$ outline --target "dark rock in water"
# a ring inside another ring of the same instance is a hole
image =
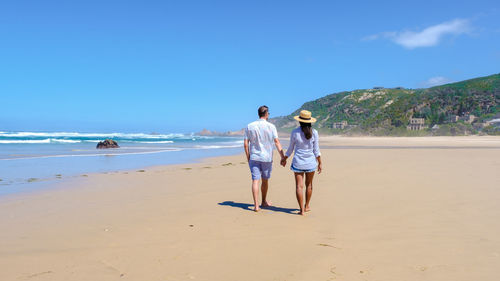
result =
[[[106,141],[102,141],[97,144],[96,148],[98,149],[115,148],[119,148],[119,146],[117,142],[113,140],[109,139],[104,140]]]

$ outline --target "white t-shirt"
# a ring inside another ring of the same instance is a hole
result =
[[[245,139],[249,139],[250,160],[265,162],[272,162],[273,155],[274,141],[278,136],[276,128],[273,124],[269,122],[264,119],[260,119],[249,124],[245,130]]]

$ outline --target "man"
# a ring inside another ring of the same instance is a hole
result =
[[[259,120],[253,122],[248,125],[245,131],[244,146],[252,177],[252,191],[254,203],[254,211],[257,212],[260,210],[258,205],[259,181],[261,179],[262,203],[261,207],[268,207],[272,204],[266,199],[268,188],[268,181],[271,176],[273,155],[273,147],[274,145],[281,155],[281,159],[284,159],[284,154],[278,138],[276,127],[268,121],[269,115],[268,107],[264,105],[258,108],[258,112]]]

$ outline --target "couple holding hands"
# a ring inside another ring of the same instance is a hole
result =
[[[309,204],[312,194],[313,180],[316,169],[321,174],[322,168],[317,131],[311,127],[312,123],[316,122],[316,119],[311,117],[311,112],[306,110],[302,110],[299,115],[293,118],[299,122],[301,126],[291,131],[290,144],[285,154],[278,138],[276,127],[268,121],[269,115],[269,110],[267,106],[261,106],[258,110],[259,119],[249,124],[245,130],[244,147],[251,173],[252,179],[252,191],[254,203],[254,211],[260,211],[258,202],[259,186],[259,179],[261,182],[262,202],[261,207],[267,207],[271,206],[270,202],[266,199],[272,169],[273,147],[274,145],[280,154],[281,158],[280,164],[285,168],[288,158],[295,151],[290,169],[294,172],[296,187],[296,196],[300,209],[299,215],[303,215],[310,210]],[[304,199],[304,180],[306,190]]]

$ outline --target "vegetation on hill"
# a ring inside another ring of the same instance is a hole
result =
[[[289,131],[297,125],[292,117],[304,109],[310,110],[318,120],[315,126],[320,132],[338,134],[400,135],[458,135],[482,133],[489,134],[500,134],[498,128],[493,124],[486,127],[485,121],[500,117],[500,74],[493,75],[425,89],[411,89],[397,88],[356,90],[331,94],[313,101],[307,102],[298,109],[289,115],[270,119],[282,131]],[[416,131],[406,130],[411,118],[424,118],[425,129]],[[473,122],[461,121],[452,121],[454,116],[462,117],[473,114],[476,118]],[[347,121],[347,126],[339,130],[337,123]]]

